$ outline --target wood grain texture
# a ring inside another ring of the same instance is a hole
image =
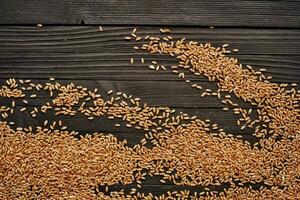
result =
[[[167,106],[171,107],[192,108],[222,108],[221,100],[212,101],[213,99],[217,99],[216,97],[208,96],[201,100],[200,94],[207,89],[217,90],[216,84],[205,82],[198,83],[204,88],[203,91],[191,87],[191,84],[188,84],[183,81],[117,81],[113,81],[109,80],[101,81],[94,80],[94,81],[87,80],[75,81],[77,80],[69,81],[64,81],[58,80],[57,82],[65,85],[68,84],[73,83],[76,85],[81,85],[90,89],[93,90],[96,88],[98,89],[100,94],[106,97],[106,91],[112,90],[116,92],[120,91],[132,96],[141,98],[143,101],[148,103],[153,106]],[[38,94],[37,98],[35,98],[29,101],[29,105],[42,105],[45,101],[49,100],[50,96],[45,92],[29,91],[25,91],[26,96],[28,97],[32,94]],[[44,83],[46,81],[38,80],[34,83]],[[2,101],[3,105],[7,102]]]
[[[18,127],[39,126],[43,126],[43,122],[48,119],[49,123],[55,121],[62,120],[63,124],[67,126],[70,131],[74,130],[84,135],[88,133],[100,132],[109,133],[113,134],[121,140],[125,139],[128,140],[129,145],[132,146],[139,143],[144,136],[146,131],[126,127],[126,123],[124,121],[117,119],[111,120],[104,116],[93,120],[89,120],[83,115],[79,113],[75,116],[55,116],[53,112],[49,111],[49,113],[43,114],[38,114],[36,118],[30,116],[29,112],[33,110],[34,106],[26,106],[27,110],[23,112],[18,111],[24,106],[17,106],[15,110],[15,114],[10,116],[7,121],[11,121],[15,122],[14,128]],[[187,113],[192,116],[192,115],[196,115],[200,120],[210,119],[212,124],[217,123],[219,127],[224,129],[226,133],[236,135],[242,135],[249,139],[250,143],[255,138],[250,135],[255,131],[251,128],[247,128],[241,131],[239,126],[236,125],[236,120],[240,118],[231,111],[224,112],[222,109],[214,108],[176,108],[177,113],[182,112]],[[118,127],[113,126],[118,123],[122,126]]]
[[[132,46],[139,43],[125,41],[124,37],[131,33],[133,27],[103,26],[104,31],[100,33],[97,26],[70,26],[66,27],[58,26],[52,26],[39,28],[35,27],[15,27],[9,26],[0,28],[0,77],[5,78],[11,77],[44,78],[51,76],[55,76],[61,79],[83,79],[106,80],[154,80],[173,81],[178,80],[175,75],[167,71],[158,72],[149,70],[147,66],[154,60],[158,60],[162,64],[169,66],[176,64],[176,59],[165,55],[150,55],[146,52],[133,50]],[[239,48],[240,52],[231,54],[230,56],[237,57],[242,64],[251,64],[255,69],[262,68],[267,68],[267,75],[272,75],[275,82],[299,82],[300,72],[299,64],[300,62],[300,30],[260,29],[226,29],[218,28],[214,29],[202,28],[172,28],[172,35],[176,38],[186,37],[187,39],[202,42],[211,42],[214,46],[219,46],[225,43],[229,43],[231,48]],[[159,35],[159,27],[138,27],[138,34],[143,35]],[[189,79],[194,80],[206,81],[206,79],[189,75]],[[129,64],[132,56],[136,61],[134,65]],[[143,66],[140,62],[141,57],[145,58],[146,62]]]
[[[169,0],[165,1],[159,0],[152,1],[126,0],[115,0],[111,1],[99,0],[88,1],[78,0],[67,0],[63,1],[55,0],[51,1],[41,0],[31,0],[25,1],[19,0],[1,1],[0,8],[0,24],[35,24],[39,23],[48,24],[78,24],[82,23],[89,24],[116,24],[155,25],[183,25],[206,26],[236,26],[259,27],[300,27],[300,5],[298,1],[273,1],[265,0],[261,1],[235,0],[226,1],[218,0],[200,0],[175,1]]]
[[[241,116],[234,115],[232,111],[223,111],[224,104],[222,104],[221,100],[214,96],[207,96],[203,98],[200,96],[201,92],[199,90],[192,88],[183,81],[136,81],[86,80],[57,80],[58,83],[65,85],[72,83],[86,87],[92,91],[97,88],[102,97],[107,100],[111,97],[107,95],[107,91],[111,90],[116,91],[112,96],[116,96],[115,93],[119,91],[125,92],[128,96],[131,95],[141,98],[141,104],[146,103],[150,106],[161,107],[170,107],[175,109],[177,114],[181,112],[187,113],[191,116],[197,116],[200,120],[210,119],[214,123],[218,124],[227,131],[233,134],[242,134],[246,135],[252,133],[253,130],[247,129],[240,131],[240,127],[236,126],[236,121]],[[126,124],[120,120],[109,120],[106,115],[99,119],[91,121],[81,114],[74,116],[63,116],[55,117],[53,112],[38,115],[36,118],[31,118],[29,113],[36,107],[38,108],[48,102],[51,102],[53,98],[47,93],[43,91],[24,91],[25,99],[28,100],[28,104],[23,104],[22,99],[14,100],[18,107],[15,114],[11,116],[8,120],[16,122],[16,126],[42,125],[46,119],[53,120],[63,119],[72,130],[89,133],[98,131],[111,132],[144,133],[144,132],[125,127]],[[217,90],[216,84],[205,82],[198,83],[205,89]],[[256,108],[247,103],[232,97],[232,101],[237,103],[244,108]],[[13,99],[0,97],[1,106],[10,106]],[[39,79],[34,79],[32,83],[39,83],[44,84],[50,81]],[[23,113],[18,111],[23,107],[27,107],[27,111]],[[119,128],[113,126],[116,122],[124,125]],[[37,94],[37,98],[32,99],[28,97],[32,94]],[[5,79],[0,79],[1,85],[5,84]]]
[[[0,26],[0,85],[4,84],[6,78],[14,77],[31,79],[36,83],[45,83],[48,77],[56,77],[58,82],[65,84],[72,82],[77,85],[82,85],[91,89],[98,88],[103,97],[107,98],[106,94],[107,90],[121,91],[139,97],[151,106],[168,106],[177,110],[196,116],[202,120],[210,119],[212,124],[216,123],[228,133],[235,135],[243,135],[243,139],[253,143],[257,141],[252,135],[253,129],[246,128],[242,132],[235,122],[239,117],[230,111],[222,111],[223,104],[215,97],[200,98],[200,91],[191,88],[189,84],[178,79],[170,70],[157,72],[149,70],[148,66],[153,59],[166,66],[176,65],[176,59],[167,56],[157,55],[150,55],[146,52],[132,50],[132,46],[136,44],[124,41],[124,37],[131,33],[133,26],[103,26],[103,32],[99,32],[98,26],[44,26],[40,28],[33,26]],[[18,1],[5,2],[0,4],[0,11],[4,8],[8,10],[0,13],[0,23],[55,23],[78,24],[82,20],[87,23],[96,24],[115,24],[130,23],[134,24],[187,25],[199,25],[281,27],[299,27],[298,8],[298,2],[288,1],[284,4],[276,1],[233,1],[217,4],[218,1],[186,2],[186,7],[181,8],[177,11],[185,11],[189,8],[190,15],[181,19],[180,14],[176,13],[179,5],[184,6],[180,1],[166,7],[160,6],[161,1],[149,1],[152,11],[146,10],[131,14],[127,13],[136,9],[133,4],[144,10],[142,2],[132,1],[91,1],[82,3],[77,1],[70,5],[70,1],[36,1],[30,0],[28,4],[17,4]],[[197,27],[171,27],[172,35],[176,38],[186,37],[189,41],[210,42],[214,45],[230,44],[230,48],[237,48],[241,51],[230,55],[238,58],[242,64],[251,64],[255,69],[262,68],[267,68],[267,75],[272,75],[274,82],[300,83],[300,29],[286,29],[218,28],[212,29]],[[82,115],[54,117],[53,112],[39,115],[35,118],[31,117],[28,111],[22,112],[17,111],[24,106],[30,111],[51,100],[47,94],[41,92],[36,99],[30,100],[27,106],[18,100],[14,115],[9,117],[8,121],[15,121],[14,127],[41,126],[46,119],[50,122],[54,120],[62,120],[64,125],[68,126],[68,130],[74,130],[82,134],[97,132],[111,133],[121,140],[126,139],[131,147],[139,143],[146,132],[126,127],[124,122],[120,120],[110,120],[105,116],[95,120],[91,121]],[[141,191],[158,195],[170,191],[186,189],[199,192],[203,191],[203,187],[188,187],[176,186],[171,183],[161,184],[158,177],[148,178],[143,183]],[[205,88],[216,90],[215,84],[207,82],[205,78],[187,74],[187,78]],[[149,34],[159,35],[159,26],[142,26],[138,28],[138,34],[144,35]],[[128,192],[135,184],[126,186],[118,185],[110,186],[109,191],[124,189]],[[0,105],[11,105],[11,99],[0,98]],[[251,108],[249,104],[236,100],[243,108]],[[129,64],[131,56],[137,61],[134,65]],[[142,56],[147,62],[143,65],[138,61]],[[117,12],[117,5],[124,9],[121,13]],[[236,6],[244,6],[242,15],[240,10]],[[211,189],[222,190],[226,185]],[[126,15],[128,21],[123,20],[121,14]],[[122,127],[114,127],[114,123],[120,123]],[[215,14],[209,14],[209,9],[214,9]],[[163,9],[169,14],[162,17]],[[47,12],[43,12],[42,8],[48,6]],[[224,14],[220,13],[222,8],[225,8]],[[18,12],[18,16],[12,16],[14,12]],[[112,14],[106,11],[115,9]],[[233,9],[229,9],[231,5],[236,5]],[[29,11],[36,14],[27,15]],[[35,92],[24,92],[29,95]],[[215,17],[223,15],[227,18]]]

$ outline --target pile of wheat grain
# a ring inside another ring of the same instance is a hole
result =
[[[17,127],[17,131],[12,130],[5,122],[1,123],[1,167],[0,177],[2,182],[0,189],[4,198],[16,198],[37,196],[44,197],[72,197],[93,198],[104,193],[96,191],[98,187],[119,184],[137,183],[137,188],[141,187],[142,182],[147,174],[151,176],[162,176],[161,182],[193,186],[199,185],[206,186],[214,185],[218,186],[228,182],[234,187],[248,183],[258,183],[262,182],[268,185],[286,186],[290,184],[298,185],[297,178],[300,172],[295,170],[295,165],[299,167],[298,140],[283,139],[278,142],[264,139],[264,146],[272,149],[268,151],[264,148],[253,147],[247,142],[235,137],[226,135],[225,131],[215,131],[214,126],[184,113],[177,114],[175,110],[165,107],[153,107],[140,103],[140,99],[120,92],[107,91],[106,99],[96,91],[72,84],[64,85],[53,81],[42,84],[35,84],[28,80],[27,81],[10,79],[2,88],[4,92],[0,95],[6,98],[15,91],[19,91],[17,95],[13,96],[12,106],[2,108],[5,117],[15,112],[17,100],[25,104],[33,98],[38,98],[40,90],[45,90],[53,100],[31,111],[20,108],[20,112],[29,112],[32,117],[54,110],[55,115],[72,115],[81,114],[91,120],[105,115],[112,120],[116,118],[125,121],[124,125],[129,128],[143,129],[147,132],[139,145],[132,148],[126,146],[126,141],[119,141],[111,135],[106,136],[98,133],[79,137],[77,133],[66,131],[61,121],[49,123],[47,119],[42,126],[25,128]],[[196,195],[214,196],[216,192],[212,191],[207,193],[200,193]],[[134,190],[131,192],[132,198],[141,195]],[[150,143],[154,146],[150,149],[144,145]],[[28,101],[25,94],[29,89],[30,93]],[[252,190],[241,190],[250,194]],[[269,191],[262,187],[261,191]]]

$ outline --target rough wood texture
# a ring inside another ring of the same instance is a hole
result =
[[[200,91],[192,88],[184,82],[176,81],[114,81],[104,80],[100,81],[92,80],[58,80],[56,81],[64,85],[72,83],[86,87],[91,90],[97,87],[99,92],[104,99],[110,99],[106,92],[112,89],[116,92],[121,91],[131,94],[135,97],[141,98],[142,103],[148,103],[149,106],[157,106],[155,107],[166,106],[176,109],[177,113],[182,112],[187,113],[191,116],[197,116],[200,120],[210,119],[212,123],[217,123],[220,128],[224,128],[228,133],[235,134],[247,135],[251,134],[253,130],[249,129],[242,130],[236,125],[236,121],[241,116],[234,115],[232,111],[222,111],[223,105],[217,97],[209,96],[202,98],[200,96]],[[42,125],[45,120],[63,120],[70,129],[78,131],[82,133],[89,133],[99,131],[116,133],[120,137],[124,133],[139,134],[137,138],[130,134],[122,137],[127,139],[131,145],[137,144],[145,132],[125,127],[125,123],[120,120],[110,120],[105,116],[92,121],[80,114],[75,116],[63,116],[55,117],[53,112],[39,115],[35,118],[30,117],[30,113],[35,107],[39,108],[47,102],[52,102],[49,94],[43,91],[25,91],[26,99],[29,101],[27,105],[22,102],[22,99],[16,100],[17,110],[18,111],[23,107],[27,107],[27,111],[23,112],[17,112],[12,116],[7,120],[16,122],[16,127],[21,126],[21,127],[33,125]],[[217,89],[214,84],[206,82],[198,83],[204,88],[209,88],[213,90]],[[243,108],[248,108],[252,107],[249,103],[245,103],[239,99],[232,98]],[[0,98],[1,105],[10,106],[13,99],[4,98]],[[41,79],[34,79],[33,82],[43,84],[50,81]],[[123,124],[121,128],[113,127],[115,123]],[[32,94],[37,94],[37,98],[31,99],[28,97]],[[1,85],[5,83],[5,79],[0,79]],[[253,138],[249,137],[251,142]]]
[[[81,85],[93,90],[97,87],[102,96],[103,95],[106,96],[107,91],[112,90],[116,92],[120,91],[140,98],[151,105],[156,106],[163,106],[185,108],[221,108],[223,107],[220,101],[210,101],[218,98],[209,96],[201,100],[200,94],[207,89],[217,90],[215,84],[204,82],[198,83],[203,87],[203,91],[193,88],[188,84],[183,81],[108,81],[110,80],[102,81],[92,81],[88,80],[76,81],[62,81],[58,80],[58,82],[65,85],[73,82],[76,85]],[[29,105],[41,105],[44,101],[49,99],[49,95],[42,91],[38,93],[38,97],[31,100]],[[24,92],[28,97],[32,94],[37,94],[37,91],[26,91]],[[35,80],[34,83],[45,83],[45,81],[41,80]],[[244,102],[245,107],[248,105]]]
[[[50,122],[55,121],[62,120],[64,125],[68,126],[68,130],[72,130],[77,131],[84,135],[88,133],[98,132],[111,133],[121,139],[127,139],[129,144],[132,146],[139,143],[142,138],[143,138],[146,131],[125,127],[126,123],[123,121],[118,119],[112,120],[109,119],[105,116],[93,120],[89,120],[84,116],[79,113],[77,116],[54,116],[54,112],[50,112],[46,114],[38,114],[36,118],[32,118],[29,113],[29,112],[33,110],[34,106],[26,106],[27,110],[28,111],[20,112],[18,111],[25,106],[17,106],[15,114],[8,118],[8,121],[15,121],[13,128],[19,127],[38,126],[43,126],[43,121],[48,120],[50,124]],[[177,108],[176,111],[181,111],[187,113],[191,115],[196,115],[200,120],[210,119],[212,123],[217,123],[219,126],[219,128],[223,128],[228,134],[239,135],[243,135],[247,137],[251,143],[255,139],[251,136],[249,136],[254,130],[249,128],[242,130],[236,125],[236,120],[240,118],[232,113],[234,112],[230,111],[225,112],[220,108],[181,108]],[[121,127],[117,127],[113,126],[117,123],[121,124]]]
[[[187,113],[197,116],[201,119],[211,119],[213,123],[217,123],[229,133],[245,135],[250,142],[254,141],[250,135],[253,130],[249,129],[242,131],[236,125],[237,117],[230,111],[226,112],[222,111],[223,104],[215,97],[200,98],[201,91],[191,88],[191,83],[186,83],[178,79],[170,70],[157,72],[147,69],[152,60],[158,60],[162,64],[169,66],[176,64],[176,59],[168,56],[156,55],[150,55],[146,52],[132,50],[132,46],[138,43],[125,41],[124,37],[131,33],[133,27],[103,26],[103,32],[99,31],[98,26],[54,26],[38,28],[34,27],[9,26],[0,28],[0,82],[4,83],[5,78],[13,77],[18,78],[28,78],[40,83],[44,83],[48,77],[56,77],[59,82],[64,83],[74,82],[74,84],[86,86],[90,89],[98,88],[101,94],[105,95],[108,90],[122,91],[140,98],[152,106],[168,106]],[[274,82],[299,82],[300,72],[299,64],[300,60],[300,30],[262,29],[238,29],[218,28],[214,29],[204,28],[194,28],[172,27],[172,35],[176,38],[187,37],[188,40],[213,43],[213,45],[221,45],[228,42],[231,48],[240,48],[239,52],[230,55],[240,59],[241,63],[252,65],[255,69],[262,68],[267,68],[267,75],[272,75]],[[135,144],[143,137],[143,132],[124,127],[114,128],[114,122],[104,117],[91,122],[82,116],[75,117],[61,117],[72,130],[76,130],[82,133],[100,131],[111,132],[121,139],[126,138],[131,146]],[[31,120],[26,112],[17,114],[12,120],[18,122],[16,126],[41,125],[45,119],[54,119],[53,115],[43,115]],[[203,77],[197,77],[189,74],[185,74],[193,83],[197,83],[204,88],[216,90],[215,83],[210,83]],[[41,94],[36,99],[29,101],[28,110],[33,109],[34,106],[39,106],[50,100],[48,94]],[[159,27],[138,27],[138,34],[144,35],[149,34],[159,35]],[[243,108],[250,108],[250,104],[236,100]],[[1,105],[11,105],[10,100],[1,99]],[[145,58],[146,62],[143,66],[140,62],[141,57]],[[135,65],[129,64],[132,56],[135,60]],[[24,106],[21,102],[17,102],[17,106]],[[33,92],[25,92],[29,95]]]
[[[103,32],[99,32],[98,26],[73,26],[67,27],[58,26],[40,27],[0,27],[0,77],[4,78],[11,77],[46,78],[50,76],[54,76],[61,79],[85,79],[108,80],[161,80],[165,81],[170,80],[174,81],[179,79],[169,71],[163,72],[150,71],[147,66],[154,60],[158,60],[167,67],[176,64],[176,59],[168,56],[154,55],[148,55],[148,52],[138,51],[133,50],[132,46],[138,43],[125,41],[124,37],[131,33],[133,27],[103,26]],[[187,39],[202,42],[210,42],[217,46],[225,43],[229,43],[231,48],[237,48],[241,50],[237,53],[233,53],[229,55],[240,59],[241,63],[252,65],[255,69],[262,68],[267,68],[267,74],[273,76],[273,81],[280,82],[299,82],[300,70],[299,66],[300,60],[300,30],[259,29],[226,29],[218,28],[214,29],[202,28],[172,28],[172,35],[176,38],[186,37]],[[159,35],[159,27],[139,27],[138,34],[143,35],[150,34]],[[132,56],[136,61],[134,65],[129,64]],[[140,62],[141,57],[145,58],[146,62],[143,66]],[[190,80],[199,80],[199,77],[189,76]],[[199,81],[207,81],[203,77]]]
[[[19,0],[1,1],[0,8],[0,24],[35,24],[39,23],[48,24],[115,24],[156,25],[184,25],[207,26],[236,26],[259,27],[300,27],[300,5],[298,1],[271,1],[267,0],[259,1],[233,0],[229,1],[213,0],[203,0],[173,1],[169,0],[165,1],[160,0],[150,1],[145,1],[136,0],[132,1],[126,0],[115,0],[111,1],[99,0],[88,1],[78,0],[67,0],[63,1],[57,0],[50,1],[44,0],[31,0],[25,1]]]
[[[56,77],[60,83],[73,83],[85,86],[91,89],[98,88],[100,93],[104,95],[109,89],[119,90],[138,97],[152,106],[168,106],[180,111],[195,115],[202,119],[211,119],[211,123],[216,123],[228,133],[242,135],[245,140],[254,143],[255,139],[251,135],[253,130],[246,128],[242,132],[236,124],[237,116],[230,111],[222,112],[222,103],[215,97],[200,98],[200,91],[193,89],[169,71],[159,72],[149,70],[148,66],[152,60],[157,60],[166,66],[176,64],[176,59],[167,56],[153,55],[132,49],[133,43],[125,42],[124,37],[131,33],[133,26],[127,25],[148,25],[138,27],[138,34],[159,34],[159,28],[166,25],[172,29],[172,35],[177,38],[185,37],[189,40],[204,42],[210,42],[214,45],[229,43],[231,48],[237,48],[241,51],[230,55],[238,58],[244,64],[251,64],[255,69],[262,68],[267,68],[267,75],[272,75],[274,82],[300,83],[300,4],[296,1],[222,1],[218,0],[202,1],[123,1],[119,0],[109,1],[100,0],[86,1],[73,1],[69,0],[61,1],[30,0],[26,1],[14,0],[0,3],[0,25],[12,24],[16,26],[0,26],[0,84],[4,83],[6,78],[28,78],[40,83],[46,82],[48,77]],[[79,114],[73,117],[65,116],[54,117],[52,112],[32,118],[27,111],[23,113],[16,111],[15,115],[7,119],[16,123],[13,127],[39,126],[43,124],[44,120],[62,120],[69,130],[74,130],[83,133],[99,132],[112,133],[121,140],[127,139],[130,147],[139,143],[145,132],[125,127],[125,123],[120,121],[121,127],[114,127],[115,122],[104,117],[91,121]],[[173,185],[169,183],[162,185],[159,181],[159,177],[145,179],[142,191],[158,195],[170,191],[187,189],[191,191],[203,191],[203,187],[184,187]],[[116,26],[103,26],[103,32],[99,31],[98,26],[44,26],[40,28],[33,26],[21,26],[25,24],[38,24],[99,24]],[[49,96],[42,94],[25,106],[30,110],[50,100]],[[199,84],[205,88],[216,89],[215,85],[209,82],[204,78],[187,75],[190,80]],[[132,186],[115,185],[110,187],[109,191],[124,189],[128,192]],[[136,61],[143,57],[147,60],[143,66],[139,61],[132,66],[129,61],[132,56]],[[0,105],[11,105],[11,99],[0,98]],[[200,26],[226,26],[235,28],[221,28],[209,29]],[[24,106],[21,101],[17,101],[17,111]],[[239,101],[242,106],[249,109],[250,105]],[[227,185],[213,189],[220,190]]]

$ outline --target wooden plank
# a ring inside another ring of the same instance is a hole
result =
[[[181,1],[161,0],[157,1],[121,0],[108,1],[102,0],[85,1],[81,0],[68,0],[62,1],[56,0],[52,1],[40,0],[30,0],[26,1],[18,0],[7,1],[1,2],[0,24],[35,24],[39,23],[48,24],[78,24],[82,23],[89,24],[125,24],[148,25],[180,25],[211,26],[236,26],[259,27],[287,27],[300,28],[300,12],[299,14],[300,4],[296,1],[271,1],[265,0],[261,1],[233,0],[229,1],[213,0],[205,0],[199,1],[195,0]]]
[[[97,88],[102,97],[108,99],[107,93],[110,89],[116,92],[120,91],[135,97],[141,98],[142,102],[145,102],[152,106],[165,106],[177,108],[218,108],[220,109],[224,107],[220,100],[215,96],[206,96],[201,99],[201,94],[207,89],[211,89],[214,93],[218,89],[215,83],[205,82],[194,82],[201,86],[204,89],[200,90],[191,87],[191,83],[186,83],[183,81],[122,81],[100,80],[79,80],[81,81],[73,80],[74,81],[56,80],[61,84],[66,85],[72,83],[86,87],[91,90]],[[50,98],[49,94],[43,91],[39,92],[35,91],[23,91],[27,99],[32,94],[37,94],[37,98],[30,99],[28,105],[36,106],[40,106],[48,102]],[[244,108],[251,108],[250,104],[238,99],[232,97],[232,101],[237,103]],[[10,105],[11,99],[1,98],[1,105]],[[33,80],[34,83],[44,83],[50,81],[44,80]],[[22,103],[17,101],[16,105],[25,105]],[[4,83],[5,79],[1,79],[0,82]]]
[[[223,111],[222,109],[224,106],[218,98],[214,96],[208,96],[201,99],[200,91],[191,87],[184,82],[174,81],[118,81],[104,80],[100,81],[94,80],[76,80],[72,81],[60,80],[56,81],[63,85],[72,83],[86,87],[90,90],[98,89],[98,93],[107,101],[111,96],[115,96],[115,94],[108,96],[107,91],[111,90],[125,92],[126,94],[141,98],[141,104],[146,103],[150,106],[163,107],[170,107],[176,109],[175,116],[181,112],[187,113],[191,116],[196,116],[202,120],[210,119],[212,124],[216,123],[227,132],[233,134],[237,134],[248,135],[253,133],[253,129],[245,129],[242,132],[235,122],[242,116],[234,115],[232,111]],[[136,134],[137,137],[129,134],[129,143],[132,145],[138,143],[145,132],[126,127],[124,122],[120,120],[110,120],[105,116],[99,118],[91,121],[81,114],[74,116],[55,116],[53,112],[43,114],[39,114],[36,118],[32,118],[29,113],[36,107],[40,107],[48,102],[52,102],[53,98],[47,93],[43,91],[25,91],[25,99],[28,100],[28,104],[24,104],[21,99],[15,100],[16,105],[15,114],[8,118],[8,121],[15,121],[15,127],[19,126],[24,127],[32,125],[42,125],[45,120],[51,121],[56,120],[63,120],[65,124],[72,130],[78,131],[81,133],[90,133],[98,131],[118,133],[127,133]],[[244,108],[255,108],[248,103],[243,102],[239,99],[232,97],[232,101],[237,103]],[[202,82],[200,84],[204,89],[209,89],[216,90],[217,88],[214,83]],[[13,99],[0,97],[1,106],[11,106]],[[40,80],[33,80],[33,83],[39,83],[44,84],[50,81],[38,79]],[[32,99],[28,97],[32,94],[37,94],[37,98]],[[120,123],[122,127],[114,127],[114,123]],[[19,111],[24,107],[28,108],[24,113]],[[1,79],[0,84],[5,85],[5,79]],[[121,139],[127,139],[119,134],[116,135]],[[79,105],[74,107],[79,107]]]
[[[55,116],[53,112],[51,112],[44,114],[38,114],[36,118],[30,116],[29,112],[33,110],[34,106],[26,106],[27,110],[23,112],[18,111],[24,106],[17,106],[15,110],[15,114],[10,116],[7,120],[8,122],[12,121],[16,123],[11,127],[15,128],[19,127],[38,126],[43,126],[44,121],[46,120],[50,123],[57,121],[62,120],[63,125],[67,126],[69,131],[78,131],[79,133],[84,135],[88,133],[101,132],[115,135],[118,139],[122,140],[126,139],[131,147],[135,145],[139,143],[144,136],[146,131],[126,127],[126,123],[119,119],[109,120],[106,115],[93,120],[89,120],[84,116],[79,113],[75,116]],[[224,129],[226,133],[236,135],[241,135],[245,136],[248,141],[254,141],[254,137],[250,135],[254,133],[254,129],[250,128],[246,128],[242,131],[238,125],[237,127],[236,120],[240,118],[231,111],[224,112],[222,109],[214,108],[175,108],[177,113],[182,112],[187,113],[192,116],[195,115],[201,120],[210,119],[212,124],[216,123],[219,127]],[[113,126],[118,123],[122,126],[118,127]],[[176,112],[174,115],[177,116]]]
[[[46,53],[42,53],[33,55],[29,52],[24,51],[23,53],[4,53],[1,55],[0,66],[0,78],[9,78],[13,77],[20,78],[33,78],[37,79],[42,78],[47,78],[51,76],[54,76],[60,79],[66,79],[71,80],[75,79],[90,80],[131,80],[142,81],[140,80],[174,81],[178,80],[176,75],[172,74],[171,70],[157,72],[153,70],[149,70],[148,65],[151,60],[158,60],[167,67],[177,63],[172,57],[161,58],[155,55],[149,56],[139,56],[133,53],[133,54],[112,55],[111,58],[99,54],[95,56],[93,53],[88,53],[79,55],[69,56],[64,53],[51,53],[48,58]],[[287,56],[275,55],[238,55],[241,63],[251,65],[256,71],[260,68],[264,68],[267,70],[266,75],[271,75],[274,82],[285,82],[290,83],[295,82],[299,83],[300,67],[300,56],[296,55]],[[133,66],[128,62],[131,56],[139,60],[139,57],[144,57],[147,62],[144,66],[137,62]],[[186,71],[188,78],[193,81],[206,81],[206,78],[201,76],[194,76]]]
[[[160,180],[158,176],[154,176],[156,177],[145,178],[147,179],[143,182],[141,189],[137,188],[136,184],[124,185],[114,185],[110,187],[109,188],[108,192],[105,191],[105,187],[101,187],[99,191],[103,192],[104,194],[109,195],[109,192],[114,191],[119,191],[122,189],[124,189],[125,194],[129,194],[132,187],[137,189],[137,191],[142,192],[146,194],[153,193],[151,194],[158,196],[165,194],[166,196],[168,191],[172,192],[177,191],[182,191],[186,190],[190,191],[190,195],[194,195],[194,192],[201,193],[199,192],[205,191],[203,187],[199,186],[195,186],[191,187],[192,186],[187,186],[171,185],[167,183],[166,184],[162,184],[159,182]],[[228,186],[230,185],[225,183],[220,186],[209,186],[207,187],[211,189],[211,191],[223,191],[224,189],[230,187]],[[149,184],[144,184],[144,182],[146,182],[150,179],[155,179],[155,181],[159,184],[155,185]],[[255,186],[252,188],[256,188]]]
[[[105,189],[104,187],[99,190],[105,194],[109,194],[110,191],[119,191],[124,188],[125,195],[129,193],[131,188],[135,188],[138,190],[136,191],[141,191],[147,194],[151,193],[158,196],[163,195],[161,194],[167,195],[168,190],[169,191],[173,192],[174,191],[182,191],[187,190],[191,192],[189,194],[192,196],[196,191],[199,195],[200,192],[205,191],[204,187],[198,186],[187,186],[171,185],[167,183],[165,184],[161,184],[158,177],[151,177],[150,179],[155,179],[156,182],[160,183],[156,185],[148,184],[142,184],[142,189],[138,189],[135,184],[125,185],[116,185],[109,187],[109,192],[105,193]],[[230,188],[228,183],[224,183],[220,185],[222,186],[209,186],[206,188],[210,188],[211,191],[217,191],[222,192],[226,187],[226,189]],[[251,184],[244,184],[246,188],[250,186],[257,191],[262,184],[253,184],[249,183]],[[149,179],[147,179],[143,182],[147,182]]]
[[[131,33],[133,27],[107,26],[103,27],[104,31],[100,33],[97,26],[69,26],[65,27],[57,26],[52,26],[39,28],[35,27],[15,27],[5,26],[0,28],[0,77],[7,78],[12,76],[16,77],[31,78],[46,78],[50,76],[55,76],[62,79],[85,79],[108,80],[177,80],[175,76],[168,71],[164,72],[149,71],[148,66],[152,60],[159,60],[162,65],[169,66],[176,64],[176,59],[165,55],[150,55],[146,52],[133,50],[132,46],[138,43],[125,41],[124,37]],[[210,42],[216,46],[229,42],[231,48],[239,48],[240,52],[229,55],[240,59],[241,63],[252,65],[255,69],[262,68],[266,68],[268,72],[267,75],[272,75],[275,82],[299,82],[300,70],[299,66],[300,60],[300,30],[260,29],[231,29],[185,28],[174,27],[171,34],[176,38],[188,37],[186,39],[203,42]],[[138,34],[143,35],[149,34],[159,35],[159,27],[139,27]],[[141,57],[145,58],[146,62],[143,66],[139,61]],[[131,57],[137,61],[132,66],[129,61]],[[199,80],[199,77],[190,76],[190,80]],[[201,82],[207,79],[200,78]]]
[[[45,26],[40,28],[33,26],[1,26],[0,30],[1,42],[1,47],[5,48],[14,52],[22,51],[26,49],[31,49],[33,54],[35,52],[44,53],[42,52],[74,53],[75,48],[77,53],[94,51],[100,53],[126,53],[135,51],[128,51],[128,48],[141,43],[127,42],[123,38],[131,34],[133,28],[137,27],[137,35],[142,36],[150,35],[157,36],[164,36],[160,33],[159,29],[164,27],[132,26],[103,26],[103,31],[99,31],[99,26]],[[296,29],[257,29],[237,28],[233,29],[225,28],[214,28],[216,29],[202,28],[170,27],[172,31],[170,35],[176,39],[180,39],[184,37],[188,40],[198,41],[204,43],[209,42],[216,46],[226,43],[230,43],[230,48],[237,48],[241,50],[237,55],[244,54],[250,54],[295,55],[299,55],[299,49],[300,31]]]

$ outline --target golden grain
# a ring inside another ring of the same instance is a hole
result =
[[[109,95],[113,93],[113,90],[110,90],[106,93]]]

